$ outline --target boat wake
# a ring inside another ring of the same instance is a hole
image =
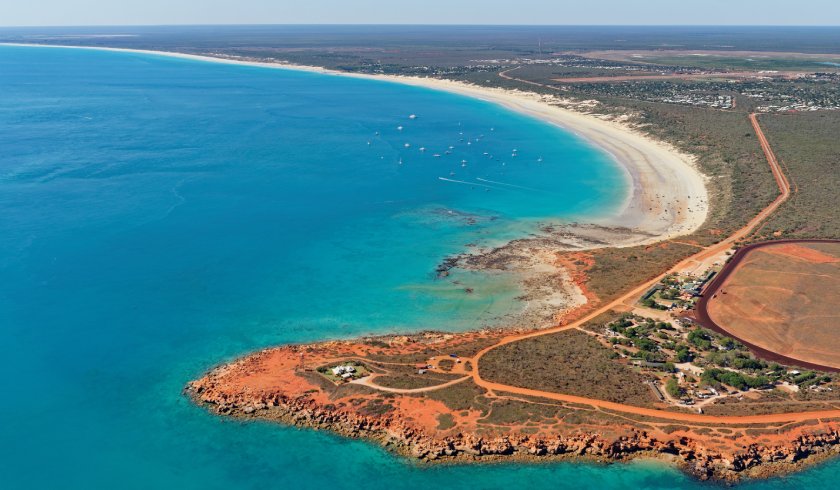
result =
[[[503,190],[503,189],[489,185],[473,182],[464,181],[453,179],[442,177],[437,177],[442,181],[468,185],[473,186],[477,186],[492,189],[499,190]]]
[[[478,177],[477,176],[476,180],[493,184],[514,188],[537,192],[545,192],[545,191],[538,189],[528,187],[524,186],[506,183],[491,180]]]

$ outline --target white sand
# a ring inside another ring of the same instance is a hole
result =
[[[644,242],[651,242],[691,233],[700,227],[707,217],[708,203],[705,178],[694,165],[692,157],[682,154],[669,145],[649,138],[626,125],[548,104],[538,94],[511,90],[481,87],[464,83],[430,78],[353,74],[334,71],[322,68],[270,62],[249,61],[212,56],[203,56],[156,51],[68,46],[41,46],[131,52],[213,62],[308,71],[327,74],[388,81],[450,92],[489,101],[562,127],[610,153],[625,172],[632,189],[619,215],[601,224],[632,228],[651,234]],[[12,43],[8,45],[31,46],[38,45]],[[641,242],[616,243],[616,245],[629,245]]]

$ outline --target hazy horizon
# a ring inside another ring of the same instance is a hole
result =
[[[739,2],[724,0],[689,1],[677,4],[668,0],[647,0],[643,5],[616,0],[598,0],[560,5],[546,0],[519,0],[513,9],[511,4],[489,4],[478,0],[464,0],[456,3],[446,0],[428,0],[422,3],[403,4],[384,0],[358,0],[351,3],[341,0],[313,0],[305,4],[278,3],[271,0],[242,0],[234,4],[218,0],[171,2],[167,0],[43,0],[36,5],[19,3],[5,6],[1,27],[77,27],[122,26],[221,25],[375,25],[602,26],[759,26],[832,27],[840,24],[840,3],[827,0],[802,0],[794,10],[785,0],[746,0]]]

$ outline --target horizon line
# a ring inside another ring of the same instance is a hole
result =
[[[340,26],[350,27],[387,26],[399,27],[403,26],[418,27],[652,27],[706,27],[729,28],[746,27],[797,28],[839,28],[840,24],[698,24],[585,24],[540,24],[536,23],[516,24],[472,23],[332,23],[192,23],[153,23],[151,24],[89,24],[85,25],[73,24],[57,24],[43,25],[33,24],[11,25],[0,25],[0,29],[13,28],[92,28],[157,27],[243,27],[276,26],[292,27],[311,26],[335,27]]]

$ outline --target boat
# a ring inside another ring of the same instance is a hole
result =
[[[442,155],[435,153],[437,154],[433,154],[433,157],[438,158],[442,157],[440,156]]]
[[[405,143],[404,146],[405,148],[409,148],[411,145],[409,143]]]
[[[539,163],[543,162],[543,158],[541,155],[537,160],[538,164]]]
[[[426,151],[426,148],[425,147],[421,147],[420,146],[419,151],[424,152]]]
[[[410,116],[409,114],[409,119],[413,119],[412,120],[417,118],[417,115],[415,114],[411,114]]]
[[[461,166],[464,167],[468,166],[467,165],[467,160],[462,160],[461,162]]]
[[[402,131],[403,130],[403,126],[398,126],[397,129],[398,131]]]
[[[403,160],[402,157],[400,157],[398,163],[398,165],[402,165],[403,164]]]

